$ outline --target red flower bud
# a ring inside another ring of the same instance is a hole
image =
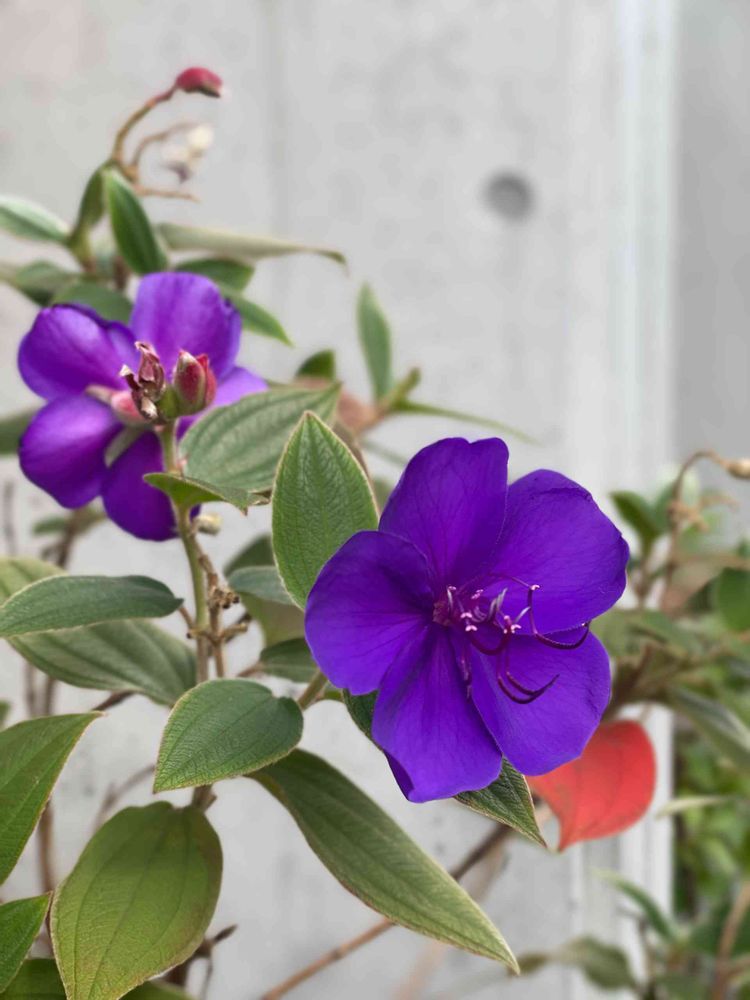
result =
[[[191,67],[179,73],[174,84],[174,88],[189,93],[197,92],[212,97],[221,97],[223,83],[220,77],[205,67]]]
[[[163,367],[158,356],[151,346],[143,342],[136,342],[136,347],[142,353],[137,375],[127,366],[123,366],[120,373],[130,388],[133,402],[138,412],[147,420],[152,421],[158,417],[158,409],[156,405],[164,395],[166,387],[166,379]]]
[[[216,378],[211,368],[208,356],[204,354],[195,357],[183,350],[179,355],[175,368],[173,379],[173,387],[180,402],[184,413],[196,413],[210,405],[215,398],[217,385]]]

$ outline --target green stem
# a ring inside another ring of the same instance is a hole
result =
[[[303,711],[315,702],[327,684],[327,677],[319,670],[296,701]]]
[[[173,501],[172,504],[180,537],[186,554],[190,570],[193,588],[195,605],[195,623],[197,647],[197,684],[208,679],[208,656],[206,639],[201,633],[209,627],[209,615],[204,574],[200,559],[200,550],[191,527],[189,508],[178,504]],[[181,475],[175,432],[175,423],[166,426],[160,434],[166,471]]]

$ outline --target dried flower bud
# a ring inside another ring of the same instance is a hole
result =
[[[109,404],[114,413],[125,425],[132,426],[142,425],[145,419],[143,414],[135,402],[132,391],[124,390],[112,393],[109,399]],[[154,418],[156,415],[156,408],[154,404],[147,400],[143,400],[153,408]]]
[[[220,77],[205,67],[190,67],[179,74],[175,80],[174,88],[189,93],[201,93],[207,96],[219,98],[222,92],[223,83]]]
[[[141,358],[137,375],[127,366],[123,366],[120,373],[130,387],[132,400],[138,412],[145,419],[149,421],[157,420],[158,414],[157,404],[164,395],[166,387],[166,379],[163,367],[158,356],[151,346],[143,342],[136,342],[136,346],[141,354]]]
[[[173,379],[173,386],[183,414],[197,413],[212,403],[216,394],[217,383],[207,355],[201,354],[197,358],[183,350],[179,355],[175,368]]]
[[[750,458],[741,458],[739,459],[726,459],[721,462],[722,467],[731,475],[740,479],[750,479]]]

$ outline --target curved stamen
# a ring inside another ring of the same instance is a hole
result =
[[[498,675],[497,680],[499,687],[507,697],[515,703],[523,705],[532,703],[547,690],[548,685],[526,697],[520,697],[510,692],[503,682],[502,678]]]
[[[535,699],[548,690],[559,678],[559,674],[554,676],[551,680],[541,687],[537,689],[529,689],[519,683],[510,673],[506,667],[506,679],[514,687],[522,693],[531,696]]]
[[[539,631],[536,625],[533,609],[533,596],[535,592],[540,589],[540,585],[526,585],[528,588],[528,605],[527,609],[529,622],[534,638],[546,645],[552,648],[564,650],[573,650],[579,648],[588,636],[591,622],[582,623],[583,633],[577,640],[569,643],[556,640],[545,634]],[[519,584],[523,581],[517,581]]]

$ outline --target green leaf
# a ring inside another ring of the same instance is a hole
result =
[[[651,609],[646,609],[631,613],[630,620],[632,628],[637,632],[657,638],[665,644],[689,654],[700,652],[700,644],[695,634],[690,631],[661,612]]]
[[[619,948],[607,945],[589,935],[574,939],[552,952],[547,953],[535,952],[518,956],[522,974],[528,974],[537,970],[550,962],[557,962],[578,968],[594,984],[605,990],[624,989],[633,989],[637,985],[626,954]]]
[[[312,849],[336,879],[364,902],[396,923],[433,938],[504,963],[516,970],[516,962],[503,937],[464,890],[411,840],[384,811],[339,772],[317,756],[297,750],[277,763],[254,775],[292,815]]]
[[[22,722],[0,732],[0,885],[4,882],[12,870],[36,824],[60,772],[71,752],[85,730],[98,715],[97,713],[37,718]]]
[[[712,603],[730,630],[739,632],[750,629],[750,572],[737,569],[723,569],[712,584]]]
[[[392,413],[443,417],[484,427],[506,434],[526,443],[537,444],[535,440],[520,430],[509,425],[491,418],[475,415],[467,412],[436,406],[407,399],[401,399],[394,405]]]
[[[189,1000],[186,994],[182,991],[162,981],[146,982],[127,994],[125,1000],[171,1000],[181,997],[185,1000]]]
[[[132,304],[126,296],[114,290],[91,281],[75,281],[62,288],[54,297],[55,303],[69,303],[80,304],[91,308],[105,319],[125,324],[129,323],[132,309]]]
[[[270,237],[246,235],[220,229],[184,226],[162,222],[157,229],[169,248],[178,251],[206,251],[223,255],[235,256],[253,262],[268,258],[300,253],[309,253],[323,256],[343,265],[347,264],[346,259],[338,250]]]
[[[172,613],[182,604],[182,599],[175,597],[166,585],[150,578],[141,576],[115,577],[54,575],[40,579],[13,593],[0,608],[0,637],[11,637],[123,619],[163,617]]]
[[[159,246],[154,232],[139,199],[130,185],[116,169],[108,169],[103,172],[104,193],[113,233],[120,254],[131,269],[138,274],[145,274],[166,269],[167,261]]]
[[[220,286],[222,292],[232,303],[239,312],[243,327],[267,337],[278,340],[287,345],[293,344],[280,322],[270,313],[261,307],[233,291],[230,287]]]
[[[331,350],[322,350],[308,357],[300,366],[297,370],[295,377],[302,378],[322,378],[333,382],[336,378],[336,364],[335,353]]]
[[[275,558],[286,588],[298,606],[304,607],[310,590],[325,562],[357,531],[377,528],[378,515],[372,490],[361,466],[343,442],[314,414],[306,412],[292,435],[279,463],[273,494],[272,536]]]
[[[669,695],[669,702],[672,708],[690,720],[695,727],[715,749],[745,772],[750,771],[750,730],[741,719],[722,703],[705,697],[687,688],[672,688]]]
[[[237,570],[230,575],[228,582],[231,588],[240,595],[248,595],[282,604],[293,604],[291,597],[285,588],[276,566],[249,566]]]
[[[0,905],[0,991],[4,990],[16,975],[20,967],[40,929],[49,905],[49,894],[15,901]]]
[[[158,472],[145,474],[144,480],[167,495],[180,506],[191,507],[209,502],[226,502],[234,506],[243,513],[247,513],[249,507],[269,503],[266,497],[241,488],[224,485],[215,486],[200,480],[171,473]]]
[[[57,890],[53,901],[50,925],[56,960],[70,1000],[115,1000],[144,981],[186,960],[200,944],[215,909],[221,881],[222,857],[218,837],[202,812],[194,807],[179,810],[162,801],[143,808],[128,808],[115,815],[89,841],[74,869]]]
[[[9,701],[0,700],[0,730],[4,726],[11,709],[11,705]]]
[[[224,257],[204,257],[184,261],[175,266],[175,270],[203,275],[218,285],[226,286],[236,292],[242,292],[251,280],[255,269],[241,260]]]
[[[76,278],[76,273],[65,270],[49,261],[39,260],[19,268],[10,267],[7,272],[0,270],[0,279],[16,289],[36,304],[42,306],[49,305],[55,294],[62,288]]]
[[[8,988],[0,994],[0,1000],[66,1000],[65,993],[55,962],[49,959],[32,959],[23,963],[17,975]]]
[[[37,411],[31,409],[8,416],[0,420],[0,455],[11,455],[17,453],[20,439]]]
[[[339,391],[338,385],[320,390],[311,390],[294,388],[275,389],[247,396],[236,403],[210,411],[188,431],[181,443],[181,450],[187,457],[185,473],[189,478],[223,487],[233,487],[255,492],[271,489],[277,464],[287,440],[305,410],[316,412],[325,421],[334,414]]]
[[[659,536],[663,533],[664,527],[661,519],[648,501],[637,493],[625,490],[612,492],[610,495],[621,518],[634,529],[639,537],[644,548],[648,549]]]
[[[15,236],[34,241],[65,243],[70,233],[67,224],[41,206],[21,198],[0,195],[0,228]]]
[[[457,801],[473,810],[508,826],[543,847],[547,847],[538,825],[530,791],[524,776],[514,769],[508,761],[504,759],[501,775],[483,790],[462,793],[454,797]]]
[[[391,352],[391,332],[385,316],[372,290],[368,285],[364,285],[359,294],[357,305],[357,320],[360,341],[367,365],[375,399],[380,400],[390,392],[394,383]]]
[[[614,872],[600,872],[601,876],[614,886],[624,895],[637,905],[649,925],[660,937],[669,942],[675,943],[678,937],[677,930],[670,920],[653,898],[641,887],[633,883]]]
[[[293,750],[301,738],[303,726],[302,713],[294,699],[276,698],[268,688],[249,680],[234,678],[208,681],[187,692],[176,704],[169,718],[161,741],[154,783],[155,792],[202,785],[252,772],[278,760]]]
[[[259,665],[264,673],[285,679],[295,683],[307,684],[313,679],[318,669],[313,659],[307,643],[303,637],[290,639],[265,647],[260,654]]]

